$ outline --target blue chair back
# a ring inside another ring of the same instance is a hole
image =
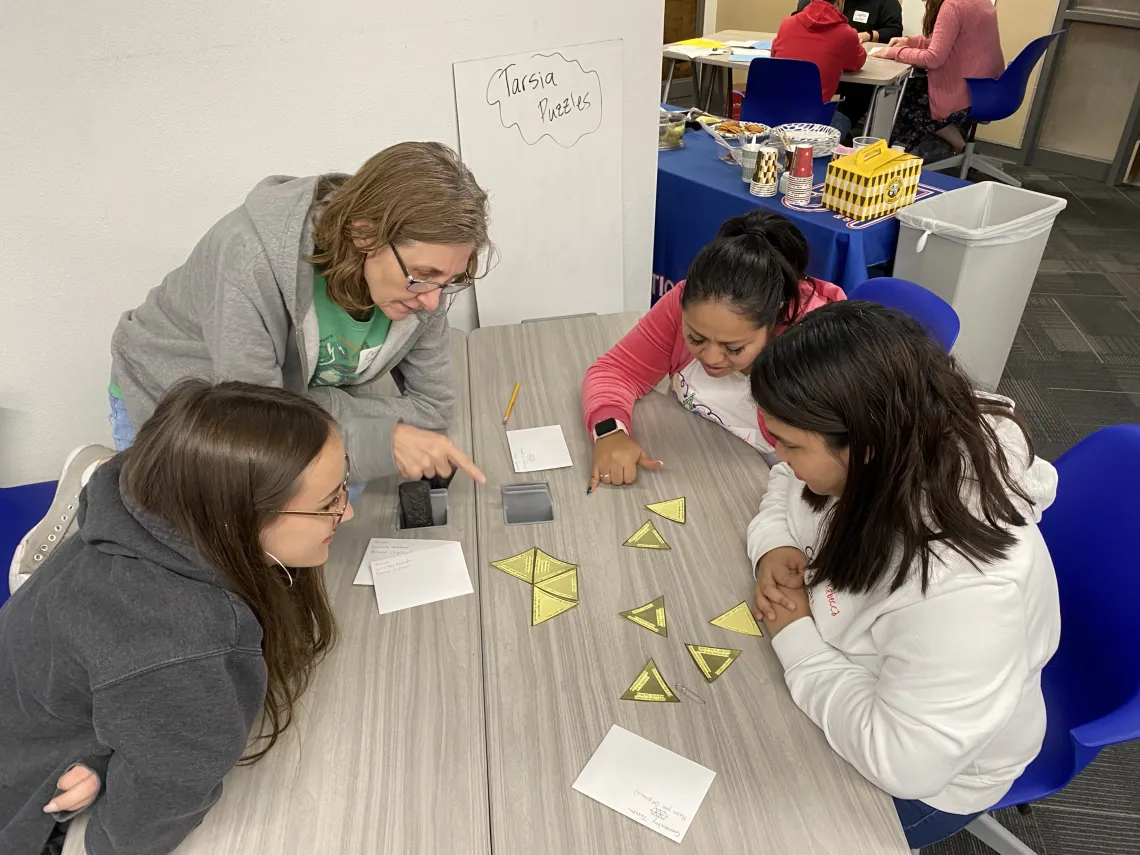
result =
[[[0,606],[9,597],[7,570],[19,542],[43,516],[51,505],[57,482],[51,481],[0,489]]]
[[[1019,109],[1024,99],[1029,79],[1034,68],[1041,60],[1053,42],[1064,31],[1058,31],[1038,38],[1029,43],[1007,67],[998,79],[975,78],[966,80],[971,97],[969,121],[982,123],[1006,119]]]
[[[913,318],[923,325],[932,338],[938,341],[947,352],[951,350],[960,331],[960,320],[954,309],[939,296],[910,281],[896,278],[883,277],[866,280],[852,288],[847,294],[848,299],[858,299],[871,301],[896,309]]]
[[[819,70],[814,63],[804,60],[763,57],[754,59],[749,63],[747,82],[740,114],[741,121],[762,123],[771,127],[794,122],[829,124],[834,116],[835,102],[822,102],[822,88]]]
[[[1090,763],[1102,747],[1140,737],[1140,624],[1135,615],[1135,593],[1140,581],[1140,425],[1126,424],[1104,428],[1084,439],[1056,460],[1059,482],[1056,502],[1043,515],[1040,528],[1051,554],[1058,580],[1062,625],[1059,649],[1042,673],[1042,684],[1047,710],[1047,732],[1042,750],[997,807],[1027,803],[1058,791]]]

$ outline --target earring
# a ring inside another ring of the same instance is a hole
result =
[[[292,576],[287,567],[275,556],[267,551],[266,550],[266,555],[270,557],[273,561],[277,563],[285,573],[288,579],[288,583],[287,587],[292,587],[294,581]]]

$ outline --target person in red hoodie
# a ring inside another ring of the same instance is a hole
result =
[[[771,48],[771,57],[808,60],[819,68],[822,90],[822,100],[830,101],[835,94],[844,71],[859,71],[868,58],[858,33],[853,29],[842,11],[843,0],[812,0],[802,11],[783,20]],[[837,111],[832,125],[839,129],[846,138],[851,129],[850,119]]]

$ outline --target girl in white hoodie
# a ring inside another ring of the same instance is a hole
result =
[[[894,798],[909,844],[916,849],[951,835],[997,803],[1040,749],[1046,725],[1039,673],[1058,646],[1060,621],[1057,586],[1051,559],[1036,523],[1055,495],[1056,471],[1037,457],[1010,400],[974,392],[967,378],[917,323],[896,312],[861,300],[829,304],[809,314],[762,351],[751,371],[751,390],[778,444],[769,487],[748,533],[748,549],[757,573],[756,614],[765,620],[794,701],[823,731],[835,751]]]

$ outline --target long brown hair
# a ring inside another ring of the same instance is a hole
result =
[[[170,389],[138,432],[134,444],[122,454],[126,492],[138,505],[169,523],[212,567],[224,574],[259,621],[263,634],[262,651],[268,674],[262,729],[256,740],[266,745],[241,761],[255,763],[271,748],[292,720],[294,705],[309,683],[312,668],[335,643],[336,629],[320,568],[298,568],[292,572],[293,583],[287,586],[280,568],[266,560],[259,534],[296,492],[300,475],[323,448],[336,424],[316,402],[288,391],[235,382],[214,385],[202,380],[185,380]]]
[[[313,237],[316,249],[310,260],[325,275],[329,299],[347,311],[364,311],[374,306],[362,271],[367,253],[392,243],[417,242],[451,245],[471,244],[476,248],[468,264],[468,273],[474,277],[478,272],[480,252],[488,247],[488,194],[479,186],[470,170],[450,147],[436,142],[403,142],[388,148],[371,157],[355,174],[347,178],[324,176],[319,179],[314,193],[318,211]]]
[[[818,550],[809,563],[809,583],[827,582],[837,590],[864,594],[889,578],[892,592],[906,582],[917,559],[925,593],[934,545],[941,543],[978,565],[1004,557],[1017,538],[1008,529],[1027,524],[1012,495],[1029,507],[1033,503],[1015,477],[988,415],[1012,420],[1026,431],[1011,407],[998,400],[977,395],[963,372],[918,323],[896,311],[866,301],[842,301],[817,308],[768,344],[751,368],[751,391],[761,411],[797,428],[823,435],[832,451],[849,450],[847,482],[829,514]],[[829,501],[805,489],[804,498],[819,512]],[[1024,436],[1031,459],[1033,444]]]
[[[923,19],[922,28],[924,36],[928,38],[932,36],[939,11],[943,3],[943,0],[925,0],[925,9]]]

